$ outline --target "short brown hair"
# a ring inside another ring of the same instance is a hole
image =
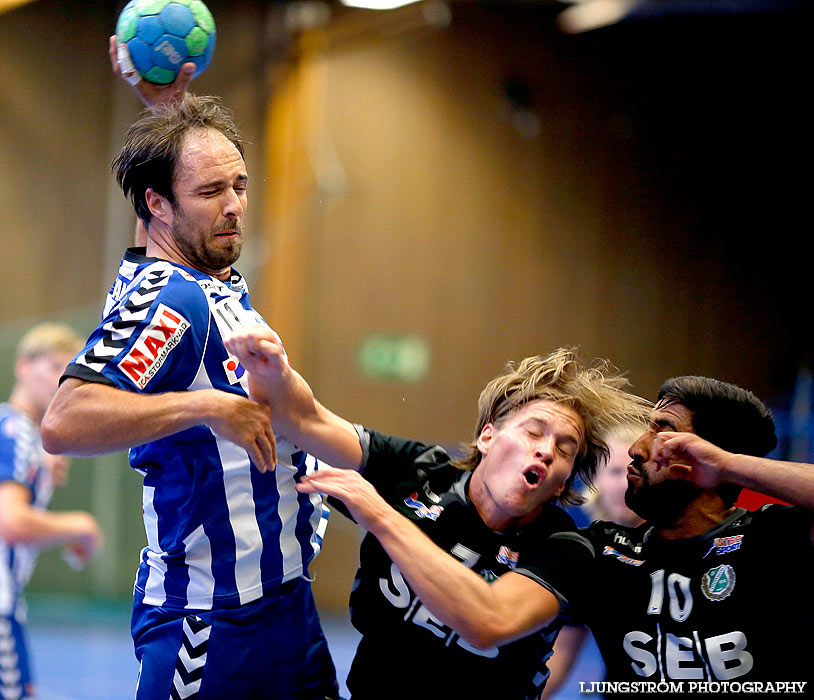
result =
[[[515,411],[529,403],[541,399],[565,404],[574,410],[582,419],[585,429],[585,441],[575,461],[574,468],[558,500],[565,504],[580,504],[583,499],[573,485],[577,477],[587,484],[591,484],[598,465],[609,458],[607,435],[617,424],[645,421],[651,407],[650,402],[625,390],[630,383],[608,360],[596,360],[591,367],[582,363],[575,348],[559,348],[547,356],[534,356],[526,358],[518,364],[509,363],[505,372],[488,383],[479,397],[478,414],[473,441],[465,446],[465,455],[454,462],[459,468],[473,470],[480,462],[482,456],[477,447],[478,438],[485,425],[491,423],[498,427]]]
[[[224,106],[218,97],[187,93],[178,101],[162,103],[144,111],[140,119],[130,126],[126,134],[125,143],[112,165],[115,176],[125,196],[132,200],[137,216],[148,225],[152,216],[144,196],[147,189],[152,189],[174,205],[175,201],[173,186],[185,135],[194,129],[211,129],[221,132],[238,150],[243,157],[243,143],[238,129],[229,110]]]

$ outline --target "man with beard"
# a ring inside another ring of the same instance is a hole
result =
[[[683,697],[713,693],[743,695],[802,692],[810,680],[814,647],[814,614],[808,590],[814,573],[812,550],[812,513],[814,509],[814,466],[781,462],[763,458],[776,444],[773,421],[766,407],[749,391],[713,379],[687,376],[668,380],[661,389],[646,432],[631,445],[626,503],[648,522],[634,528],[598,521],[583,531],[594,546],[595,560],[582,574],[600,585],[573,605],[575,614],[591,628],[608,669],[604,684],[582,683],[581,692],[602,692],[610,696],[634,691]],[[753,513],[733,506],[744,486],[797,506],[769,505]]]
[[[268,408],[248,398],[245,370],[226,350],[222,338],[240,327],[266,323],[251,307],[245,281],[232,266],[241,252],[248,180],[239,133],[231,117],[217,99],[186,94],[147,113],[129,128],[124,146],[114,162],[115,176],[147,231],[146,249],[128,249],[105,305],[104,319],[66,370],[42,425],[43,444],[48,451],[82,456],[129,449],[131,466],[144,477],[143,510],[147,541],[135,583],[132,631],[141,668],[136,699],[196,698],[319,699],[338,695],[335,674],[313,601],[306,567],[319,550],[326,517],[319,495],[297,493],[295,481],[318,466],[311,457],[275,441]]]

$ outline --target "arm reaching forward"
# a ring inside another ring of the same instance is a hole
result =
[[[665,431],[658,434],[654,442],[654,458],[659,468],[667,468],[704,488],[713,488],[724,483],[730,483],[774,497],[814,513],[814,465],[781,461],[749,455],[729,453],[694,434]],[[814,526],[810,536],[814,544]]]
[[[283,349],[274,333],[266,327],[258,326],[253,328],[239,331],[224,341],[229,352],[237,357],[249,373],[250,396],[255,400],[268,405],[275,431],[317,458],[336,467],[358,470],[361,464],[362,452],[357,432],[351,423],[328,410],[316,400],[310,387],[300,374],[291,368]]]
[[[723,483],[730,483],[757,491],[808,510],[814,510],[814,465],[781,461],[742,454],[733,454],[722,449],[694,434],[665,431],[658,434],[654,442],[654,459],[660,468],[670,467],[676,473],[704,488],[714,488]]]
[[[83,511],[50,512],[31,504],[31,493],[24,485],[10,481],[0,483],[0,537],[8,544],[28,544],[42,549],[61,545],[67,547],[83,563],[96,553],[103,543],[103,537],[97,522],[93,516]]]
[[[471,645],[483,649],[504,644],[529,635],[554,620],[559,612],[559,602],[553,593],[526,576],[513,572],[505,573],[491,584],[435,544],[411,522],[386,503],[371,484],[356,472],[338,469],[321,469],[316,473],[302,478],[296,489],[301,492],[321,492],[342,500],[356,521],[376,537],[423,603],[435,616],[454,630]]]

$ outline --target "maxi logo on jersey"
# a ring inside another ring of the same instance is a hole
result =
[[[177,346],[190,324],[182,315],[162,304],[158,304],[156,311],[150,323],[144,328],[128,353],[118,364],[123,373],[128,376],[139,389],[143,389],[156,374],[167,358],[172,349]]]
[[[429,506],[429,507],[417,499],[418,495],[417,493],[413,493],[404,500],[405,504],[416,511],[416,515],[420,518],[426,518],[430,520],[436,521],[444,509],[442,506],[435,505]]]

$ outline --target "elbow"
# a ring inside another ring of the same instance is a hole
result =
[[[498,636],[487,634],[479,631],[477,632],[468,633],[465,635],[461,635],[461,637],[469,646],[478,651],[484,652],[497,647],[501,645],[501,640]]]
[[[25,532],[18,525],[14,517],[0,517],[0,539],[8,545],[12,546],[26,542]]]
[[[44,416],[40,428],[40,434],[43,448],[47,452],[53,454],[69,454],[69,447],[65,429],[63,428],[58,413],[49,409]]]
[[[511,640],[511,635],[506,631],[505,626],[496,621],[489,621],[481,620],[478,624],[469,627],[460,631],[459,636],[470,646],[479,651],[486,651],[500,646]]]

